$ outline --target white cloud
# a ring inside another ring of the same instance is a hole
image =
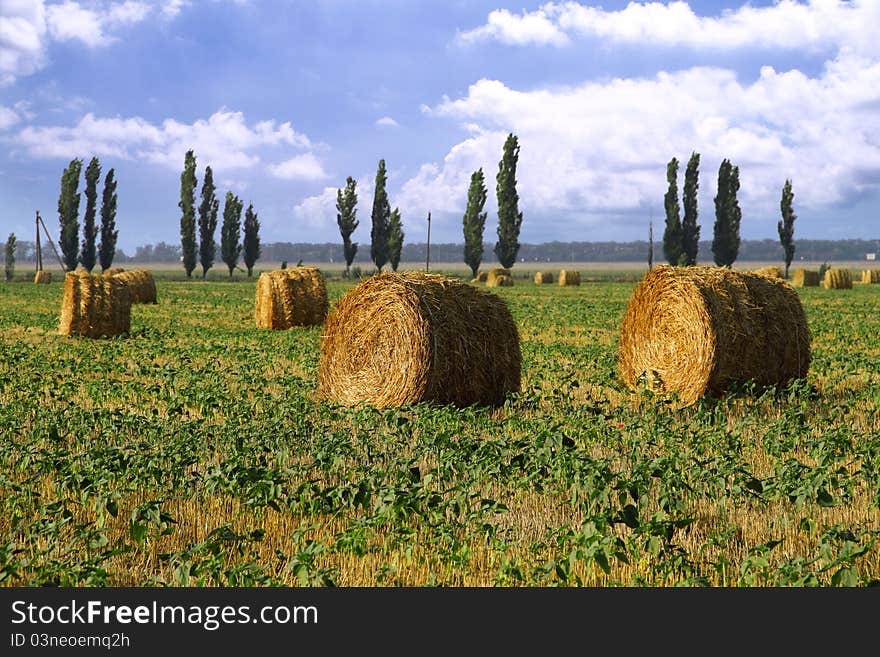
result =
[[[14,125],[20,121],[20,118],[17,112],[11,108],[0,105],[0,131],[4,130]]]
[[[187,7],[192,3],[188,0],[166,0],[162,5],[161,11],[163,16],[166,18],[171,19],[175,18],[180,13],[183,8]]]
[[[293,239],[296,241],[336,241],[339,237],[336,215],[337,188],[327,186],[320,193],[306,198],[292,208],[294,227],[301,236]],[[355,210],[359,225],[352,237],[353,241],[357,241],[369,243],[370,227],[370,214],[372,203],[372,183],[367,175],[357,179],[356,190],[358,201]]]
[[[515,16],[504,10],[491,11],[485,25],[459,34],[459,43],[495,40],[512,45],[567,45],[572,37],[593,37],[611,42],[716,49],[757,47],[803,50],[837,49],[845,46],[864,52],[877,53],[879,47],[873,33],[880,22],[880,4],[875,0],[809,0],[805,3],[788,0],[781,0],[767,7],[754,7],[747,3],[735,10],[726,10],[719,17],[698,16],[687,2],[630,2],[624,9],[612,11],[575,2],[547,3],[534,11]]]
[[[315,181],[324,179],[328,177],[321,164],[314,154],[309,152],[296,156],[285,161],[267,166],[269,173],[278,178],[289,180],[296,180]]]
[[[137,23],[145,19],[151,9],[148,4],[131,0],[121,3],[115,3],[104,9],[85,8],[80,3],[70,0],[57,4],[51,4],[46,8],[47,22],[51,37],[58,41],[78,40],[87,46],[94,48],[108,45],[118,41],[117,37],[107,33],[105,28],[113,28]]]
[[[0,87],[12,84],[17,77],[30,74],[43,67],[46,62],[45,42],[46,28],[45,8],[42,0],[3,0],[3,9],[0,15]]]
[[[744,222],[773,219],[758,232],[765,233],[774,228],[783,180],[792,177],[799,207],[818,207],[847,201],[866,189],[880,189],[880,120],[875,109],[880,103],[880,62],[844,52],[814,78],[796,70],[780,72],[765,66],[756,81],[744,85],[731,70],[701,67],[639,79],[617,79],[557,89],[515,90],[498,81],[483,79],[472,85],[464,97],[439,103],[428,114],[458,120],[474,134],[452,148],[441,164],[427,164],[402,187],[402,203],[412,209],[433,209],[459,216],[464,210],[469,175],[482,165],[491,199],[504,138],[509,131],[517,134],[521,149],[517,173],[521,210],[543,218],[541,222],[524,222],[524,233],[547,230],[555,219],[611,236],[635,214],[641,226],[648,208],[656,208],[655,217],[661,215],[666,163],[675,155],[681,163],[680,182],[691,151],[701,152],[700,206],[704,224],[714,213],[712,201],[719,163],[726,157],[740,167]],[[608,217],[618,217],[623,224],[609,226]],[[585,231],[582,239],[596,239]]]
[[[176,170],[181,167],[187,150],[193,149],[199,162],[216,169],[248,169],[260,163],[260,151],[267,147],[305,149],[312,145],[306,136],[296,132],[288,122],[277,124],[273,121],[264,121],[248,126],[242,113],[221,108],[206,120],[200,119],[191,124],[185,124],[173,119],[167,119],[160,125],[155,125],[139,117],[127,118],[104,118],[88,113],[74,126],[27,126],[12,139],[13,144],[22,147],[27,155],[37,158],[70,158],[88,155],[105,155],[154,163]]]
[[[507,9],[493,10],[488,17],[487,24],[473,30],[458,34],[458,39],[461,44],[468,44],[480,41],[494,39],[509,45],[546,45],[561,46],[568,45],[569,39],[565,33],[551,20],[553,4],[551,4],[530,13],[524,11],[521,15],[512,14]]]
[[[375,124],[378,126],[384,126],[395,127],[399,125],[397,121],[391,117],[385,116],[376,120]]]

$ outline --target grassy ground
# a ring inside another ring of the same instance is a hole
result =
[[[521,332],[524,388],[501,408],[462,410],[421,405],[385,411],[339,408],[314,399],[321,328],[271,332],[253,327],[254,280],[177,281],[157,273],[158,304],[133,306],[130,335],[107,340],[76,339],[57,335],[62,284],[0,283],[0,582],[5,585],[292,585],[661,586],[677,584],[718,586],[867,585],[880,580],[880,286],[857,285],[851,290],[800,289],[813,337],[813,363],[807,380],[785,391],[744,389],[677,411],[645,392],[627,390],[616,376],[616,334],[637,272],[588,279],[581,287],[537,286],[522,278],[514,287],[492,290],[507,300]],[[330,278],[331,304],[352,284]]]

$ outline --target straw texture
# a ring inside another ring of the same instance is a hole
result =
[[[823,287],[827,289],[851,289],[853,284],[852,275],[850,270],[846,268],[829,268],[825,273],[823,283]]]
[[[157,293],[154,278],[151,272],[147,270],[140,270],[122,271],[112,274],[108,274],[109,270],[103,273],[104,276],[110,276],[127,284],[130,292],[132,304],[150,303],[154,304],[157,303]]]
[[[324,277],[319,269],[314,267],[296,267],[262,273],[257,283],[255,302],[255,320],[257,327],[275,330],[285,330],[299,326],[319,325],[325,320],[329,305]]]
[[[646,275],[633,293],[620,330],[618,362],[621,379],[634,389],[642,382],[657,393],[677,393],[680,404],[691,404],[708,392],[720,395],[732,384],[753,381],[759,386],[784,385],[794,379],[806,376],[811,360],[810,336],[805,314],[797,292],[785,281],[726,268],[701,266],[679,267],[661,265]]]
[[[489,287],[493,287],[502,286],[497,283],[497,278],[504,276],[511,280],[509,284],[505,283],[504,285],[512,285],[511,270],[504,268],[493,268],[487,272],[485,283]]]
[[[876,284],[880,283],[880,270],[876,269],[872,270],[863,270],[862,273],[861,282],[864,284]]]
[[[554,278],[553,273],[548,271],[549,272],[536,272],[534,276],[534,282],[537,284],[551,284],[554,282]]]
[[[561,270],[558,280],[559,286],[579,286],[581,283],[581,278],[579,272],[572,270]]]
[[[107,337],[130,332],[130,323],[131,297],[127,283],[114,277],[106,277],[99,274],[91,274],[84,270],[66,273],[64,284],[59,330],[60,334],[94,338]]]
[[[819,272],[817,271],[800,268],[793,272],[791,283],[793,287],[798,287],[819,286],[820,283]]]
[[[35,273],[34,283],[39,284],[46,284],[51,283],[52,277],[51,271],[40,270]]]
[[[759,275],[768,276],[770,277],[784,279],[784,271],[781,267],[777,266],[769,266],[753,270],[752,274],[753,273]]]
[[[506,304],[499,296],[454,278],[420,272],[393,273],[387,272],[367,279],[347,292],[337,303],[326,320],[321,342],[318,393],[322,398],[350,406],[361,404],[384,408],[428,401],[462,407],[475,404],[502,405],[507,393],[520,390],[521,356],[518,329]]]
[[[495,276],[490,276],[487,278],[486,285],[488,287],[507,287],[515,285],[512,278],[510,275],[500,274]]]

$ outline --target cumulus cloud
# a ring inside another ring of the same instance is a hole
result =
[[[880,46],[865,27],[880,25],[880,4],[873,0],[809,0],[805,3],[788,0],[781,1],[765,7],[755,7],[747,3],[735,10],[727,10],[718,16],[699,16],[688,2],[631,2],[622,10],[608,10],[575,2],[548,3],[531,12],[514,15],[505,10],[490,11],[486,24],[459,34],[457,40],[462,44],[493,40],[512,45],[568,45],[575,37],[595,38],[611,42],[716,49],[756,47],[807,50],[837,49],[845,46],[876,54]]]
[[[139,22],[145,19],[150,10],[150,6],[144,3],[131,0],[121,3],[116,3],[102,9],[93,9],[84,7],[78,2],[67,0],[59,4],[51,4],[46,8],[47,22],[51,37],[58,41],[78,40],[87,46],[94,48],[108,45],[117,41],[118,37],[109,34],[106,30]]]
[[[43,67],[46,62],[45,41],[47,29],[44,3],[40,0],[3,0],[3,10],[0,14],[0,86],[7,86],[13,83],[17,77],[28,75]]]
[[[711,215],[717,168],[724,157],[741,167],[741,198],[746,222],[760,216],[775,225],[781,186],[786,178],[792,178],[800,207],[815,207],[844,202],[869,189],[880,189],[880,122],[874,109],[880,104],[880,61],[844,52],[815,77],[765,66],[756,80],[746,85],[731,70],[701,67],[649,77],[586,83],[566,88],[518,90],[496,80],[483,79],[471,85],[465,97],[443,100],[427,114],[459,121],[474,134],[452,148],[441,163],[424,165],[416,176],[402,186],[402,197],[407,206],[438,209],[457,214],[463,213],[470,173],[482,165],[488,182],[493,180],[507,132],[518,135],[521,148],[517,175],[522,210],[545,218],[544,222],[524,224],[524,233],[550,227],[555,219],[571,221],[602,233],[610,216],[625,224],[637,215],[640,226],[648,208],[656,207],[658,216],[665,187],[665,165],[674,155],[684,164],[692,151],[701,153],[701,215]]]
[[[315,181],[324,179],[328,177],[321,164],[314,154],[309,152],[294,157],[279,163],[273,164],[267,167],[268,172],[278,178],[288,180],[294,180]]]
[[[375,122],[377,126],[382,126],[395,127],[399,125],[397,121],[391,117],[385,116],[380,118]]]
[[[304,135],[295,131],[289,122],[264,121],[249,125],[242,113],[221,108],[206,120],[200,119],[189,125],[169,118],[157,126],[139,117],[125,118],[107,118],[88,113],[74,126],[27,126],[11,139],[13,144],[23,149],[29,156],[39,158],[66,158],[81,157],[85,154],[109,156],[158,164],[176,170],[180,168],[187,150],[193,149],[200,163],[210,164],[215,169],[248,169],[260,163],[260,151],[266,147],[305,149],[311,148],[311,141]]]
[[[301,241],[337,241],[339,236],[336,214],[337,188],[327,186],[319,193],[305,198],[292,209],[295,231],[302,236]],[[372,183],[369,177],[365,175],[357,179],[356,190],[358,201],[356,208],[356,216],[360,223],[352,237],[353,241],[369,243],[370,227],[370,212],[372,200]]]
[[[14,109],[0,105],[0,131],[5,130],[19,122],[20,118],[18,114]]]

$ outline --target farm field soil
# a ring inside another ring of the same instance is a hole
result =
[[[808,377],[785,390],[741,388],[679,410],[648,391],[629,391],[617,377],[617,335],[635,281],[587,281],[576,288],[523,282],[491,290],[508,301],[522,339],[522,390],[498,409],[438,407],[424,404],[389,410],[338,407],[315,399],[321,327],[273,331],[255,328],[255,279],[234,282],[156,279],[158,303],[133,306],[129,335],[97,340],[58,335],[62,282],[0,284],[0,584],[7,586],[273,586],[866,586],[880,581],[880,285],[855,285],[852,290],[798,289],[811,329],[813,357]],[[331,306],[352,283],[328,281]]]

